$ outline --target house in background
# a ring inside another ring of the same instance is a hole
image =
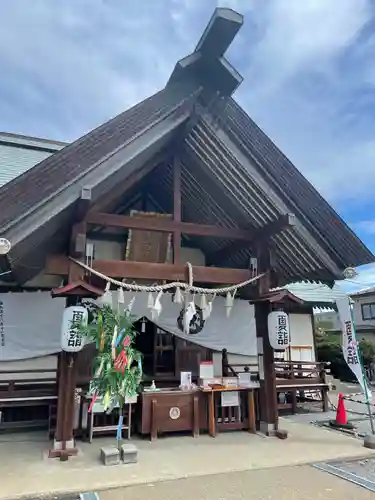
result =
[[[351,294],[350,296],[353,302],[353,316],[358,339],[365,339],[374,343],[375,343],[375,287],[370,287]]]
[[[353,317],[357,338],[358,340],[365,339],[371,342],[375,343],[375,287],[371,287],[349,294],[352,304]],[[315,320],[316,326],[321,327],[325,332],[341,334],[341,329],[339,315],[334,309],[327,311],[319,311],[315,316]]]
[[[62,149],[67,144],[62,142],[26,136],[10,133],[0,132],[0,186],[6,184],[30,169],[52,154]]]

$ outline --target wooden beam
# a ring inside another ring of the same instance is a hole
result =
[[[258,248],[268,242],[271,237],[286,229],[295,226],[295,218],[294,214],[284,214],[268,224],[254,231],[253,229],[251,242],[253,246]],[[221,249],[211,254],[207,255],[207,262],[214,264],[228,257],[235,252],[245,247],[245,243],[232,242],[225,246]]]
[[[93,260],[93,268],[109,277],[154,280],[183,281],[187,281],[188,275],[186,266],[182,265],[140,262],[124,261],[115,261]],[[215,267],[193,266],[194,281],[198,283],[225,284],[236,284],[247,280],[252,277],[252,271],[245,269],[215,268]],[[65,255],[52,255],[47,258],[46,265],[46,274],[65,276],[68,274],[70,261]]]
[[[224,238],[249,241],[253,239],[252,233],[248,230],[209,225],[205,225],[183,222],[177,222],[173,220],[169,220],[163,217],[150,219],[137,217],[133,217],[115,214],[97,213],[93,213],[90,211],[85,218],[86,222],[91,225],[96,225],[112,227],[119,227],[138,230],[173,233],[179,231],[183,234],[200,236]]]
[[[147,163],[127,177],[126,179],[104,195],[91,207],[90,212],[99,212],[105,210],[114,209],[121,198],[123,198],[126,192],[144,178],[165,159],[166,155],[165,151],[163,151],[154,157],[151,161]]]
[[[181,223],[181,163],[178,158],[175,158],[173,164],[173,219],[175,223]],[[173,259],[175,265],[181,263],[181,229],[176,229],[173,234]]]

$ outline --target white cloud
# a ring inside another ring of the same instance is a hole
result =
[[[28,98],[37,104],[49,100],[52,107],[50,116],[41,117],[34,111],[36,121],[43,127],[43,118],[53,123],[62,120],[59,137],[71,139],[139,101],[164,86],[176,60],[185,54],[182,38],[173,28],[172,10],[160,8],[153,2],[140,2],[124,7],[120,0],[59,0],[52,2],[48,0],[35,0],[31,9],[25,9],[23,0],[16,0],[8,3],[2,14],[2,28],[0,32],[0,65],[9,69],[2,76],[4,86],[6,81],[21,98],[26,90],[29,94]],[[63,117],[59,108],[60,102],[64,102]],[[173,38],[173,43],[168,44],[168,38]],[[162,23],[163,13],[168,15]]]
[[[246,80],[240,91],[241,102],[297,166],[331,202],[369,194],[375,187],[375,177],[370,175],[375,161],[375,143],[364,118],[369,111],[369,106],[357,107],[358,96],[364,84],[368,85],[373,74],[373,62],[375,54],[375,44],[365,37],[361,38],[372,13],[370,0],[303,0],[289,0],[285,2],[275,0],[267,3],[267,7],[257,18],[259,33],[253,51],[249,51],[248,64],[245,72]],[[351,64],[344,70],[340,64],[350,58]],[[374,98],[374,87],[371,91]]]
[[[369,3],[365,0],[332,0],[328,1],[324,0],[288,0],[288,2],[275,1],[270,11],[269,25],[267,29],[267,35],[263,43],[275,54],[280,56],[275,61],[288,65],[296,70],[306,64],[320,64],[331,57],[335,57],[339,51],[348,46],[353,41],[368,19],[369,13]]]
[[[240,36],[231,47],[230,58],[246,78],[238,95],[239,100],[254,118],[319,189],[332,200],[366,196],[375,189],[375,177],[371,174],[375,158],[375,126],[366,122],[375,84],[373,65],[375,50],[374,36],[364,37],[362,33],[372,14],[371,0],[224,0],[139,0],[133,3],[114,0],[33,0],[31,8],[25,8],[25,0],[13,0],[2,5],[0,40],[0,66],[3,70],[0,85],[0,129],[71,140],[164,86],[176,61],[193,50],[215,6],[228,6],[245,14],[245,22]],[[371,94],[358,110],[358,94],[365,84]],[[347,61],[350,55],[351,65],[346,69],[341,67],[342,60]]]

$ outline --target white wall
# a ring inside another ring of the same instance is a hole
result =
[[[316,361],[315,353],[313,325],[311,314],[289,314],[289,320],[291,337],[290,358],[293,361]]]
[[[289,314],[289,321],[291,337],[291,345],[298,346],[310,346],[314,345],[313,328],[312,319],[310,314]]]
[[[353,312],[354,322],[357,327],[362,325],[369,326],[374,326],[375,328],[375,320],[364,320],[362,316],[362,305],[365,304],[371,303],[375,303],[375,295],[368,295],[370,296],[362,297],[353,297],[354,301],[353,308]]]

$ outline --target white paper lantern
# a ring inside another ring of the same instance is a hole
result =
[[[278,350],[283,350],[287,349],[290,345],[290,334],[289,321],[288,314],[282,311],[272,311],[268,316],[268,332],[270,344],[273,349]]]
[[[67,352],[79,352],[84,346],[84,339],[77,330],[77,325],[83,324],[85,327],[88,322],[88,312],[86,308],[82,306],[76,305],[77,306],[72,306],[65,309],[63,315],[61,331],[61,349]]]

